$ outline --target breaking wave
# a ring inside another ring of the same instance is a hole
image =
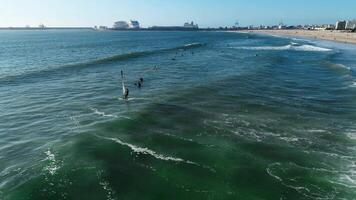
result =
[[[311,45],[301,45],[299,46],[292,44],[288,45],[282,46],[264,46],[246,47],[233,47],[234,49],[251,50],[270,50],[279,51],[284,50],[301,51],[320,52],[322,52],[332,51],[331,49],[319,47]]]

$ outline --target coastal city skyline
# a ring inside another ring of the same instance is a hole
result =
[[[333,24],[338,20],[351,20],[355,18],[353,11],[356,6],[356,2],[351,2],[346,0],[342,0],[337,2],[327,2],[319,0],[311,2],[303,0],[296,2],[287,2],[276,0],[267,2],[260,0],[255,0],[247,2],[243,1],[235,1],[227,0],[223,3],[215,1],[205,1],[197,0],[193,2],[187,1],[164,1],[152,0],[143,2],[142,0],[126,1],[125,0],[119,1],[107,0],[96,3],[93,1],[78,0],[74,2],[60,1],[48,1],[44,2],[37,0],[33,1],[17,0],[12,1],[6,0],[0,6],[2,11],[0,14],[0,27],[26,27],[24,26],[36,27],[41,24],[51,27],[92,27],[98,25],[111,27],[113,23],[119,20],[139,20],[141,27],[182,25],[182,23],[193,21],[199,24],[201,28],[212,27],[218,27],[233,26],[238,22],[240,26],[261,25],[274,25],[280,22],[291,25],[308,24]],[[343,9],[336,9],[340,4],[344,4]]]

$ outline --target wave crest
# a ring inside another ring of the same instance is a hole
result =
[[[100,137],[104,139],[113,141],[121,145],[128,147],[134,152],[138,154],[141,154],[150,155],[158,159],[166,161],[181,162],[189,164],[197,165],[200,166],[196,163],[188,160],[183,160],[185,159],[175,157],[167,156],[160,154],[154,151],[144,147],[140,147],[129,143],[124,142],[121,140],[117,138],[112,138]]]
[[[290,45],[280,46],[264,46],[246,47],[233,47],[234,49],[251,50],[271,50],[278,51],[285,50],[302,51],[321,52],[333,51],[331,49],[320,47],[315,46],[311,45],[302,45],[298,46],[291,44]]]

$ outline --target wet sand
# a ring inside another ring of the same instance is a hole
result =
[[[303,37],[326,40],[334,41],[339,42],[356,44],[356,33],[346,32],[337,31],[321,30],[248,30],[242,32],[257,33],[275,35],[290,36]]]

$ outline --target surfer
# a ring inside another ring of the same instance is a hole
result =
[[[125,87],[124,79],[124,75],[122,69],[121,72],[122,85],[123,99],[127,100],[129,95],[129,89]]]
[[[123,99],[128,99],[129,94],[129,90],[130,89],[126,88],[123,96]]]

